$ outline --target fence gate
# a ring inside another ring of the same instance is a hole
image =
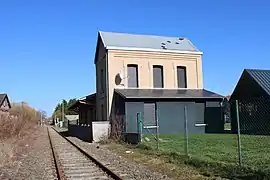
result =
[[[154,103],[144,103],[144,107],[143,120],[143,134],[155,134],[157,131],[157,121],[156,116],[157,118],[156,111],[156,104]]]
[[[195,127],[194,132],[199,133],[205,133],[206,129],[208,128],[208,124],[205,121],[205,116],[208,112],[205,108],[205,103],[197,103],[199,102],[195,103],[195,111],[194,115],[195,114],[193,121],[194,127]],[[218,120],[216,119],[215,119],[216,121]]]

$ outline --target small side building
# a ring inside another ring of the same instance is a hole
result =
[[[73,104],[68,108],[78,113],[79,115],[79,124],[92,124],[92,121],[95,121],[96,117],[96,93],[95,93],[88,95],[84,97],[80,98]]]
[[[270,70],[252,69],[245,69],[242,74],[232,94],[230,99],[231,109],[231,125],[233,133],[237,133],[237,122],[236,99],[238,102],[238,107],[240,127],[240,132],[244,134],[261,135],[270,135],[270,107],[269,109],[270,103]]]
[[[0,116],[3,115],[9,115],[9,111],[11,107],[11,105],[7,94],[0,94]]]
[[[90,142],[95,141],[93,142],[97,142],[104,138],[108,138],[110,126],[109,121],[103,120],[97,120],[96,117],[96,93],[94,93],[87,96],[83,97],[79,99],[72,105],[68,108],[78,113],[79,115],[78,120],[79,118],[79,123],[75,125],[70,123],[68,127],[71,134],[72,134],[83,140]]]
[[[202,89],[115,89],[113,109],[116,114],[124,117],[123,130],[124,134],[127,136],[126,139],[136,139],[138,134],[137,125],[137,114],[139,111],[142,115],[143,127],[143,134],[155,133],[158,124],[160,134],[183,134],[185,131],[185,108],[189,134],[190,133],[222,133],[224,129],[224,121],[221,103],[224,97],[215,93]]]

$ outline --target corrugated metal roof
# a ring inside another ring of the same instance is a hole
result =
[[[188,98],[214,98],[221,99],[224,97],[220,95],[204,89],[115,89],[115,92],[125,98],[173,98],[171,99],[180,98],[178,99],[183,98],[181,99]]]
[[[270,70],[256,69],[245,69],[244,72],[246,71],[264,90],[265,92],[266,90],[266,93],[270,95]]]
[[[99,33],[103,42],[105,47],[111,46],[113,47],[117,47],[138,48],[142,48],[151,49],[164,50],[163,46],[164,48],[168,50],[187,51],[196,52],[200,52],[191,42],[191,41],[186,38],[178,37],[170,37],[151,35],[130,34],[126,33],[104,32],[100,31]]]

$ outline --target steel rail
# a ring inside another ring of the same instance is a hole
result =
[[[92,156],[86,152],[70,140],[56,130],[55,128],[51,127],[51,128],[67,141],[72,145],[84,155],[93,162],[100,168],[108,175],[111,177],[116,180],[123,180],[123,179],[107,167],[102,163]]]

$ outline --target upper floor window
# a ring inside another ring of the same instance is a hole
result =
[[[139,87],[138,86],[138,65],[133,64],[129,64],[128,66],[127,64],[128,78],[128,87],[135,88]]]
[[[101,89],[100,90],[102,94],[104,91],[105,86],[104,88],[105,85],[105,79],[103,78],[105,78],[104,74],[104,70],[102,68],[100,71],[100,87]]]
[[[163,67],[159,65],[154,65],[153,68],[153,84],[154,88],[162,88],[164,87],[163,74]]]
[[[186,71],[186,67],[181,66],[177,66],[177,78],[178,88],[187,88],[187,82]]]

